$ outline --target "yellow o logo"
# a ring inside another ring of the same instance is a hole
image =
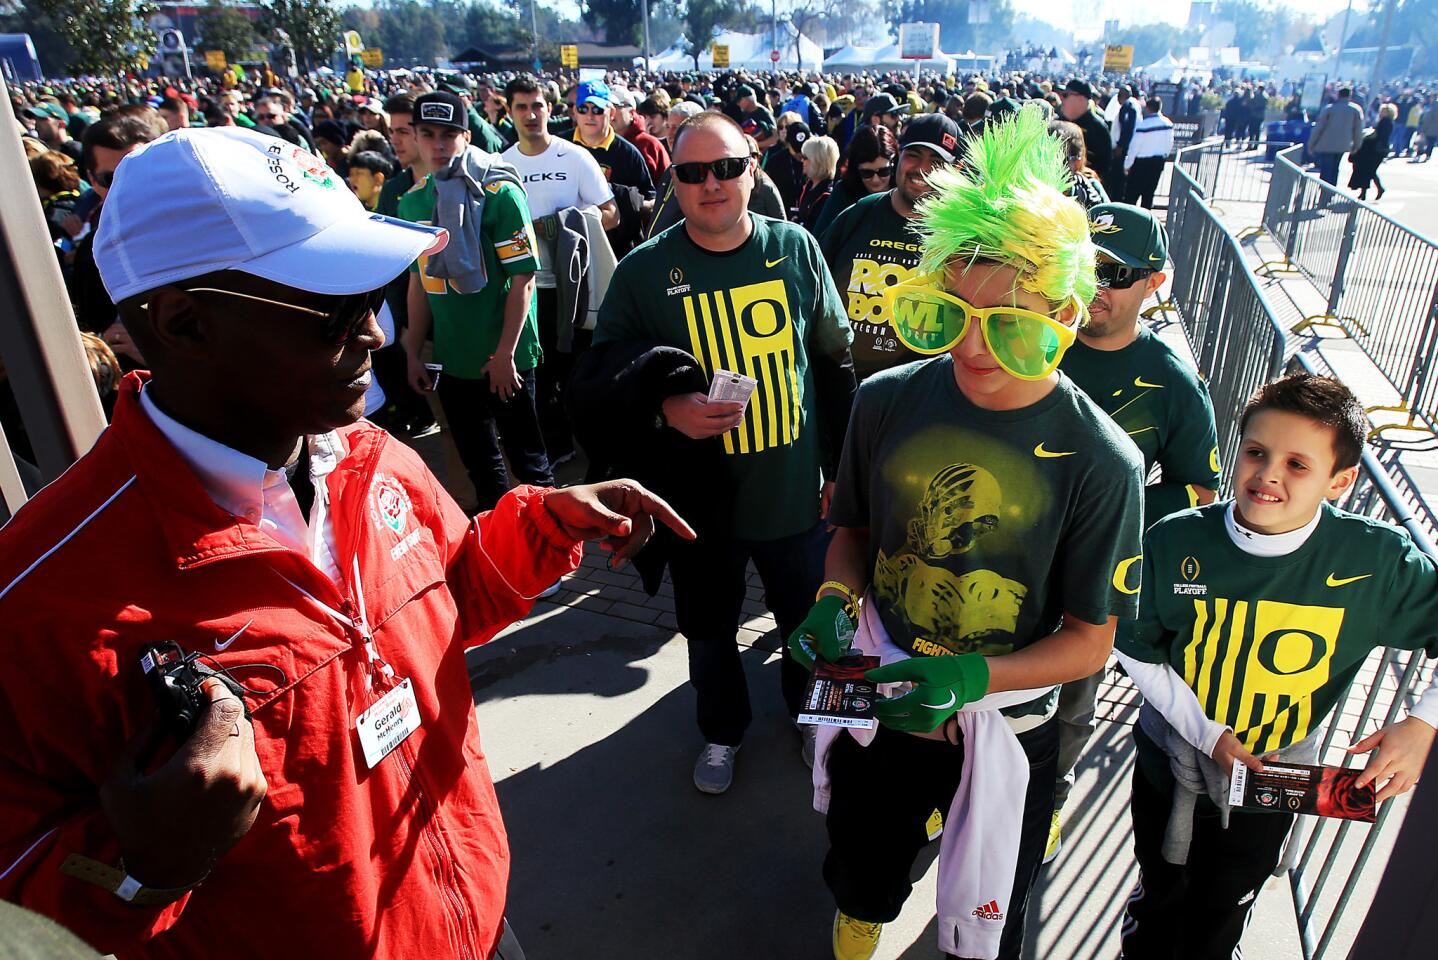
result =
[[[1113,576],[1112,585],[1118,591],[1127,595],[1138,594],[1141,584],[1130,589],[1127,585],[1129,569],[1143,558],[1141,554],[1122,561],[1116,566]]]

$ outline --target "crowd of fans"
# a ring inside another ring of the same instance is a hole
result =
[[[305,638],[275,669],[322,672],[338,630],[355,676],[322,689],[325,706],[359,717],[324,717],[230,712],[204,740],[235,752],[224,830],[207,852],[159,856],[138,814],[141,778],[106,782],[104,811],[78,825],[45,819],[104,749],[58,772],[36,735],[6,752],[0,803],[17,825],[0,832],[0,895],[54,915],[115,952],[257,945],[254,931],[223,932],[220,899],[266,903],[252,872],[272,865],[280,886],[336,869],[296,942],[322,943],[331,922],[344,942],[396,954],[447,937],[458,956],[523,957],[502,916],[507,851],[470,716],[462,662],[397,634],[485,641],[578,562],[578,540],[600,538],[634,561],[651,593],[668,569],[703,741],[692,783],[708,795],[729,790],[752,710],[736,639],[751,561],[784,638],[779,686],[795,718],[813,665],[859,651],[879,658],[874,732],[795,726],[830,833],[822,874],[837,907],[830,936],[836,960],[867,959],[906,899],[917,853],[941,831],[939,945],[948,957],[1020,957],[1030,886],[1061,847],[1067,789],[1094,727],[1096,691],[1112,649],[1145,697],[1131,803],[1141,882],[1125,909],[1125,956],[1236,956],[1256,893],[1277,861],[1293,815],[1230,809],[1214,778],[1272,757],[1313,762],[1322,727],[1371,648],[1385,644],[1438,652],[1438,569],[1405,536],[1327,506],[1353,483],[1364,435],[1361,406],[1338,382],[1300,375],[1264,386],[1245,407],[1234,500],[1221,501],[1216,421],[1203,379],[1139,319],[1168,276],[1168,238],[1153,201],[1176,142],[1170,103],[1141,81],[1011,75],[966,78],[613,72],[606,79],[352,71],[339,88],[312,80],[76,81],[18,88],[14,103],[41,208],[96,377],[129,451],[174,445],[205,481],[201,457],[234,415],[285,419],[328,360],[363,397],[337,425],[281,429],[249,457],[265,493],[244,513],[222,483],[204,483],[234,538],[160,544],[157,531],[104,512],[129,483],[91,511],[41,495],[22,530],[36,541],[85,516],[52,553],[93,520],[153,546],[135,561],[174,586],[173,549],[198,568],[229,549],[309,554],[241,582],[282,596],[226,664],[253,669],[271,629]],[[1356,190],[1378,181],[1372,155],[1432,153],[1433,94],[1402,88],[1368,100],[1335,86],[1316,121],[1314,156],[1328,179],[1330,137],[1354,155]],[[234,223],[289,230],[309,216],[356,232],[294,240],[314,278],[276,267],[276,249],[209,272],[194,253]],[[1384,799],[1410,788],[1433,740],[1438,693],[1354,749],[1381,749],[1364,774]],[[1216,111],[1226,141],[1257,146],[1278,89],[1180,84],[1177,103]],[[306,788],[379,825],[392,816],[437,864],[431,878],[386,853],[391,840],[312,821],[298,803]],[[202,331],[212,298],[232,321],[258,310],[275,381],[236,387],[235,342]],[[474,488],[467,520],[413,457],[358,417],[408,441],[445,432]],[[10,541],[14,579],[0,567],[0,601],[27,605],[23,631],[47,630],[47,568]],[[111,443],[57,484],[78,504],[130,468]],[[365,738],[366,718],[390,709],[434,725],[419,748]],[[116,650],[149,612],[113,624],[92,604],[52,613]],[[67,896],[86,882],[137,904],[129,914]],[[1318,638],[1302,657],[1268,651],[1255,632]],[[335,250],[365,264],[370,241],[386,250],[384,276],[359,276]],[[33,460],[10,399],[0,409],[18,460]],[[142,215],[209,215],[208,238]],[[342,506],[359,503],[356,539],[385,546],[350,554]],[[360,473],[351,452],[381,466],[367,492],[340,494]],[[166,272],[160,241],[172,227],[187,271]],[[104,689],[119,654],[91,657],[90,689]],[[323,349],[306,339],[294,313],[326,318]],[[710,395],[718,378],[750,381],[747,401]],[[556,474],[571,461],[591,483],[556,491]],[[410,777],[433,743],[440,781]],[[202,523],[177,487],[174,523]],[[429,929],[410,915],[428,903],[446,919]],[[349,755],[347,726],[358,726],[366,768]],[[187,786],[151,788],[180,805]]]

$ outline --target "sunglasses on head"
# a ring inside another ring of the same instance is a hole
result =
[[[602,115],[606,113],[608,108],[601,106],[589,104],[581,104],[574,108],[576,113],[583,115]]]
[[[708,173],[712,172],[717,180],[724,181],[735,179],[747,170],[750,162],[750,157],[734,157],[705,162],[690,162],[674,164],[672,168],[676,179],[685,184],[701,184],[705,182]]]
[[[91,183],[107,189],[112,186],[115,175],[115,171],[96,171],[90,178]]]
[[[889,322],[901,342],[916,353],[932,356],[946,352],[963,339],[973,322],[978,324],[990,352],[1003,370],[1018,379],[1030,381],[1042,380],[1054,372],[1062,356],[1075,340],[1074,329],[1045,314],[1013,306],[979,308],[939,287],[940,277],[927,277],[890,287],[884,294],[889,304]]]
[[[867,168],[859,167],[858,170],[860,177],[865,179],[884,178],[889,178],[892,174],[894,168],[891,164],[886,166],[878,168]]]
[[[1136,268],[1117,263],[1105,262],[1100,262],[1096,267],[1097,280],[1101,286],[1111,289],[1127,289],[1150,276],[1155,270],[1144,268]]]
[[[384,302],[384,288],[356,294],[325,298],[333,304],[327,311],[227,289],[207,287],[180,288],[188,293],[216,294],[268,304],[317,317],[323,318],[320,332],[323,342],[333,346],[343,346],[358,337],[368,326],[371,316],[377,313]],[[144,303],[140,308],[148,309],[149,303]]]

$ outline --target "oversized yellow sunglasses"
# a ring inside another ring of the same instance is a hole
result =
[[[1075,341],[1075,329],[1047,315],[1015,306],[979,308],[940,287],[940,277],[928,276],[890,287],[884,292],[889,306],[889,321],[901,342],[918,354],[935,355],[947,352],[966,335],[971,321],[978,321],[990,351],[1003,369],[1016,378],[1029,381],[1041,380],[1053,373],[1065,352]]]

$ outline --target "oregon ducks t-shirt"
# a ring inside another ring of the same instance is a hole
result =
[[[1143,455],[1146,476],[1161,470],[1161,480],[1145,489],[1146,518],[1150,525],[1169,513],[1197,505],[1190,484],[1216,491],[1220,482],[1215,420],[1207,388],[1194,369],[1182,360],[1168,344],[1140,323],[1138,338],[1118,351],[1100,351],[1076,341],[1063,356],[1060,368],[1128,434]]]
[[[846,301],[847,315],[854,332],[853,355],[856,375],[861,381],[881,369],[923,358],[904,347],[888,322],[888,308],[882,294],[887,288],[915,277],[921,253],[919,238],[909,230],[910,222],[895,210],[888,192],[864,197],[836,217],[821,237],[820,244],[839,290]]]
[[[513,275],[533,272],[538,268],[534,256],[535,240],[524,191],[517,184],[502,181],[487,184],[481,226],[486,286],[476,294],[459,294],[447,281],[431,277],[425,272],[427,258],[421,256],[409,269],[420,274],[432,314],[436,360],[444,365],[445,374],[466,379],[480,379],[489,357],[495,352],[503,327],[504,308]],[[427,177],[423,185],[399,198],[399,217],[414,222],[433,223],[435,198],[434,180]],[[542,356],[537,337],[535,298],[531,297],[530,308],[515,349],[514,366],[521,372],[534,368]]]
[[[829,520],[837,526],[869,529],[870,598],[891,638],[901,648],[923,657],[974,652],[999,656],[1024,647],[1056,630],[1065,612],[1094,625],[1137,615],[1141,526],[1141,458],[1131,442],[1066,376],[1042,401],[1011,412],[987,410],[970,403],[955,382],[952,359],[947,355],[877,373],[860,387],[844,447]]]
[[[678,347],[694,355],[708,375],[724,370],[745,374],[759,381],[741,424],[722,438],[730,482],[735,494],[734,537],[744,539],[772,540],[804,531],[817,523],[820,461],[818,410],[809,358],[814,353],[837,354],[849,344],[850,333],[839,298],[813,236],[797,225],[750,213],[754,231],[742,246],[724,254],[703,250],[690,239],[682,221],[634,249],[619,263],[602,304],[594,335],[595,345],[611,341],[650,340]]]
[[[1145,662],[1170,665],[1195,692],[1209,719],[1231,726],[1239,739],[1255,756],[1281,749],[1307,737],[1334,708],[1370,652],[1381,645],[1438,654],[1438,568],[1401,529],[1341,511],[1325,503],[1316,530],[1298,550],[1281,557],[1258,557],[1238,549],[1225,528],[1226,501],[1170,515],[1150,529],[1146,537],[1140,620],[1120,625],[1116,646],[1125,654]]]

